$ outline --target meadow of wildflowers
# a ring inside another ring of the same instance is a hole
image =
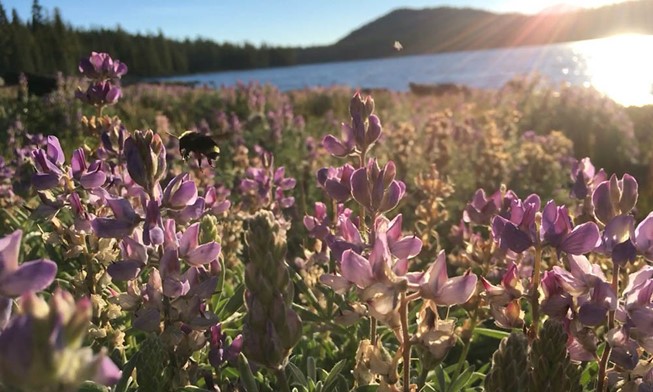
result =
[[[60,80],[58,91],[44,98],[28,97],[24,85],[0,96],[1,147],[0,182],[0,391],[624,391],[653,391],[653,221],[647,129],[645,113],[624,108],[588,89],[548,86],[537,79],[515,80],[500,90],[433,97],[377,91],[371,96],[345,88],[315,89],[282,93],[270,86],[251,84],[213,89],[171,85],[120,86],[129,66],[104,53],[93,53],[79,63],[80,79]],[[186,132],[211,138],[221,148],[218,160],[198,145],[179,146],[179,137]]]

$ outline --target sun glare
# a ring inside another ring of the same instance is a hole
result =
[[[531,14],[545,11],[565,11],[578,8],[594,8],[622,2],[625,0],[534,0],[530,1],[516,0],[508,0],[501,2],[503,9]]]
[[[628,34],[597,40],[578,42],[573,45],[574,49],[585,62],[586,75],[590,84],[598,90],[611,97],[616,101],[626,105],[641,105],[653,103],[653,37],[644,35],[636,35]]]

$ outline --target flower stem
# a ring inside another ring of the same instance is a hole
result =
[[[411,343],[408,328],[408,305],[409,301],[407,300],[405,291],[402,291],[400,299],[400,306],[399,310],[402,329],[403,340],[402,344],[403,364],[403,390],[406,392],[410,392],[410,370],[411,348]]]
[[[372,344],[372,345],[376,345],[377,339],[377,323],[376,319],[372,316],[370,318],[370,340]]]
[[[533,270],[532,286],[530,296],[532,312],[532,318],[530,332],[530,338],[534,339],[538,336],[539,318],[539,288],[541,272],[542,254],[542,248],[540,244],[535,244],[535,256]]]
[[[288,382],[285,372],[283,368],[281,368],[276,370],[278,388],[279,386],[281,392],[290,392],[290,388]]]
[[[365,216],[366,218],[366,207],[360,204],[359,205],[359,227],[362,232],[366,232]],[[359,160],[359,164],[357,168],[361,168],[365,166],[365,153],[364,151],[360,153]]]
[[[468,334],[463,338],[464,342],[463,350],[459,358],[454,375],[452,380],[456,380],[461,372],[463,367],[471,345],[473,333],[477,322],[477,310],[475,310],[473,315],[470,319],[470,327],[468,331],[464,332]]]
[[[602,392],[608,386],[605,384],[607,368],[611,351],[611,348],[607,341],[604,349],[603,354],[600,360],[598,377],[597,380],[597,391]],[[613,272],[611,285],[614,292],[616,295],[618,293],[619,265],[613,262]],[[614,328],[614,320],[615,312],[611,310],[608,314],[608,331]]]
[[[428,376],[429,370],[426,366],[422,366],[417,381],[418,390],[422,389],[426,383],[427,378]]]

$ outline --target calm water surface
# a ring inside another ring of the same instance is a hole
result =
[[[653,104],[653,35],[623,35],[608,38],[542,46],[461,52],[359,61],[304,65],[278,68],[198,74],[173,77],[165,80],[194,82],[215,86],[228,86],[240,82],[257,81],[274,85],[283,91],[319,86],[346,85],[355,88],[384,88],[400,91],[408,91],[410,82],[419,83],[458,83],[478,88],[497,88],[516,76],[538,73],[554,84],[564,82],[588,87],[592,86],[623,105],[638,105]]]

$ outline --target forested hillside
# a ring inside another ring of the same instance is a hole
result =
[[[534,45],[597,38],[625,32],[653,34],[653,0],[632,1],[594,9],[580,9],[562,13],[544,13],[530,16],[519,14],[498,14],[480,10],[445,7],[419,10],[407,9],[396,10],[359,28],[332,45],[304,48],[262,46],[258,47],[247,43],[221,43],[207,39],[175,40],[165,37],[162,32],[147,35],[129,33],[120,28],[87,30],[71,27],[58,9],[47,11],[35,0],[33,4],[31,17],[23,21],[14,9],[9,14],[0,1],[0,75],[10,72],[25,72],[52,75],[59,70],[68,75],[76,72],[76,59],[92,51],[108,51],[130,65],[129,77],[159,76],[228,70],[272,67],[308,63],[337,61],[528,45]],[[405,49],[398,52],[392,48],[395,41],[400,41]]]
[[[26,72],[51,75],[59,71],[69,75],[75,73],[79,57],[92,51],[101,51],[116,53],[116,57],[130,65],[130,76],[152,76],[191,73],[220,70],[256,68],[295,64],[295,49],[272,47],[256,47],[250,44],[219,43],[205,39],[185,40],[173,40],[165,37],[161,31],[155,35],[131,34],[121,29],[82,30],[74,28],[64,21],[61,11],[55,8],[51,13],[44,10],[37,1],[33,2],[31,19],[25,21],[21,20],[16,10],[12,10],[10,18],[0,1],[0,75],[9,72]]]

